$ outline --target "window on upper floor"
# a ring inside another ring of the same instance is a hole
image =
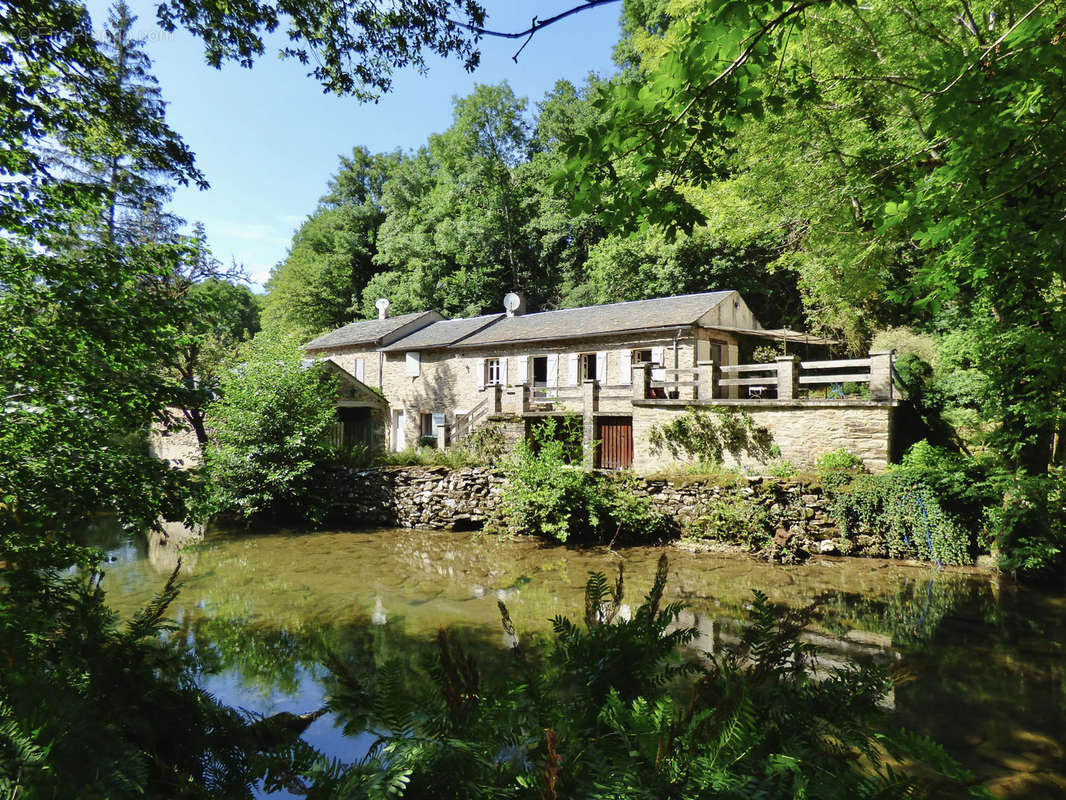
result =
[[[485,385],[499,385],[501,382],[501,361],[497,358],[485,359]]]
[[[581,373],[583,380],[597,380],[597,353],[587,353],[582,355],[582,371]]]
[[[632,350],[632,364],[653,363],[653,350],[649,348],[647,349]]]

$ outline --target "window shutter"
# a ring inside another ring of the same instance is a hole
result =
[[[608,351],[601,351],[596,354],[596,380],[601,386],[607,383],[607,369]]]
[[[360,358],[355,359],[355,378],[361,382],[364,382],[365,370],[365,364],[364,359]]]
[[[432,434],[430,435],[436,436],[440,428],[444,426],[445,422],[445,413],[432,413]]]
[[[558,387],[558,354],[552,354],[547,356],[546,367],[546,382],[548,387]]]
[[[579,372],[579,354],[569,354],[568,359],[568,385],[573,386],[577,386],[579,382],[578,378]]]
[[[628,350],[624,350],[619,353],[619,383],[622,385],[630,385],[632,378],[632,351]]]
[[[528,356],[524,355],[516,356],[517,375],[516,378],[516,385],[526,385],[529,383],[528,374]]]
[[[504,386],[508,386],[508,363],[509,359],[504,356],[499,357],[500,369],[500,385]]]
[[[406,374],[410,377],[418,377],[420,374],[420,353],[416,351],[406,353]]]
[[[656,347],[652,349],[652,361],[660,367],[666,366],[664,364],[664,347]]]
[[[485,360],[484,358],[478,358],[475,363],[476,377],[476,385],[478,390],[483,390],[485,387],[485,376],[486,371]]]

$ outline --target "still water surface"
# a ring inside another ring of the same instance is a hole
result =
[[[437,629],[447,627],[487,662],[504,657],[508,643],[499,621],[497,599],[505,600],[521,638],[544,636],[557,613],[579,620],[583,614],[583,588],[590,569],[615,575],[619,561],[625,562],[627,599],[635,606],[651,583],[660,548],[570,549],[461,533],[385,530],[369,532],[215,534],[183,554],[183,589],[172,610],[181,636],[214,674],[204,675],[204,686],[229,704],[261,713],[314,711],[330,691],[330,675],[320,666],[323,653],[360,653],[376,659],[422,660],[431,652]],[[818,559],[801,566],[772,565],[735,555],[690,553],[671,549],[667,596],[689,604],[682,623],[700,628],[699,649],[711,651],[734,639],[744,622],[753,587],[763,590],[776,603],[799,607],[820,596],[823,604],[809,638],[823,648],[822,667],[857,659],[881,663],[908,676],[889,699],[899,723],[938,738],[999,797],[1066,798],[1066,595],[1036,592],[977,573],[926,568],[870,559]],[[127,616],[157,593],[177,561],[175,547],[149,543],[102,542],[112,558],[104,583],[112,607]],[[342,723],[327,714],[312,725],[304,738],[327,754],[349,761],[360,757],[369,745],[365,737],[344,735]]]

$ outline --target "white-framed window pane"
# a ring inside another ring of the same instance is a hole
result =
[[[499,359],[486,359],[486,385],[497,385],[501,383],[501,368]]]

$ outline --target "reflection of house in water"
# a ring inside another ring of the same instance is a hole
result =
[[[818,680],[828,677],[833,671],[846,668],[857,663],[885,666],[894,664],[902,659],[902,654],[892,646],[891,637],[852,629],[843,638],[821,631],[803,630],[798,638],[801,643],[813,645],[816,649],[814,662],[806,666]],[[689,646],[695,650],[713,655],[721,653],[723,646],[732,648],[741,643],[743,633],[752,624],[746,620],[718,618],[688,609],[680,613],[677,626],[694,628],[700,633]],[[895,708],[895,692],[891,687],[881,704],[888,708]]]
[[[180,521],[172,522],[160,520],[159,525],[162,530],[150,530],[147,535],[149,563],[157,572],[168,575],[174,572],[180,560],[182,576],[192,574],[199,560],[199,553],[194,549],[189,549],[189,546],[201,542],[204,537],[204,526],[200,525],[189,527]]]

